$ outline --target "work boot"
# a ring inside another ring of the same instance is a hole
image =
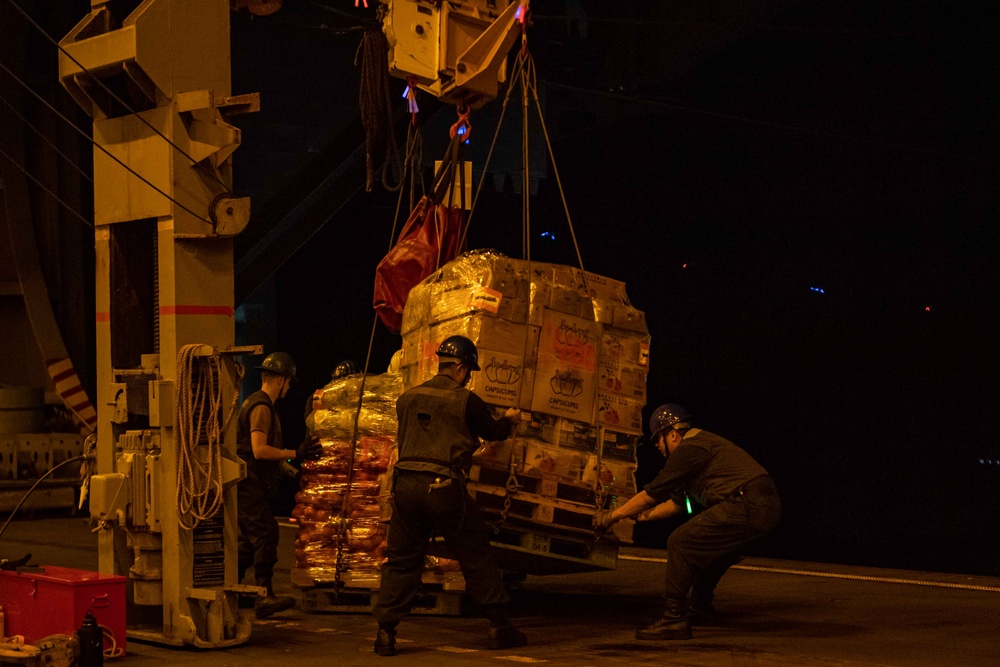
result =
[[[504,625],[498,626],[491,626],[488,636],[487,643],[487,648],[493,650],[501,650],[523,646],[527,644],[527,638],[525,634],[517,629],[509,622]]]
[[[275,596],[270,582],[258,580],[258,585],[264,587],[266,592],[265,597],[258,597],[254,605],[256,618],[261,619],[267,618],[275,614],[294,607],[295,603],[295,598],[288,596]]]
[[[677,639],[681,640],[690,639],[692,635],[687,617],[685,600],[666,599],[663,615],[650,626],[636,631],[636,638],[642,640],[670,640]]]
[[[395,642],[396,631],[394,626],[379,626],[376,638],[374,644],[374,651],[377,655],[385,657],[396,655]]]

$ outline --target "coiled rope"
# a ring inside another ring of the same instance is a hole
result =
[[[222,392],[220,378],[221,365],[218,355],[202,356],[196,354],[201,345],[188,343],[179,350],[177,358],[177,387],[175,403],[177,446],[176,502],[179,522],[184,529],[191,530],[218,513],[224,503],[222,474],[223,424],[221,418]],[[206,445],[205,456],[200,456],[197,448],[201,444]],[[224,422],[228,423],[235,405],[235,400]]]

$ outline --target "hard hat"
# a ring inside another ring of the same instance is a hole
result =
[[[686,409],[679,405],[669,403],[660,406],[651,414],[649,425],[649,429],[651,434],[649,442],[655,444],[659,435],[668,430],[677,428],[679,424],[681,428],[690,428],[690,423],[694,418]]]
[[[357,366],[353,360],[348,359],[342,361],[337,365],[332,373],[332,379],[339,379],[359,372]]]
[[[264,371],[292,378],[293,380],[297,380],[296,375],[296,365],[291,355],[285,352],[273,352],[266,357],[260,365],[255,367],[256,370]]]
[[[453,335],[444,340],[439,347],[436,353],[439,357],[451,357],[456,358],[461,361],[473,371],[479,371],[478,358],[478,351],[475,345],[469,338],[459,335]]]

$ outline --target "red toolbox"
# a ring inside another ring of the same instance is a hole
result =
[[[46,566],[28,571],[0,571],[0,604],[4,611],[6,636],[23,635],[26,642],[31,643],[52,634],[74,634],[82,624],[87,611],[92,611],[99,624],[109,629],[113,634],[117,648],[124,652],[126,640],[125,597],[126,577],[55,566]],[[105,632],[104,645],[106,650],[112,648],[112,642]]]

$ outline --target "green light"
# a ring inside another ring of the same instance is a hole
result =
[[[686,502],[686,504],[687,512],[690,516],[693,512],[691,501],[689,496],[685,496]]]

